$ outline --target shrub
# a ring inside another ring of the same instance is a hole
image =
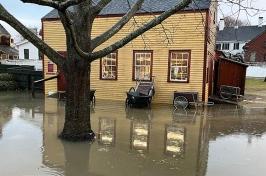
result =
[[[18,87],[17,83],[14,81],[0,81],[0,91],[9,90],[16,90]]]
[[[6,73],[2,73],[1,75],[0,73],[0,81],[14,81],[14,76],[10,74]]]

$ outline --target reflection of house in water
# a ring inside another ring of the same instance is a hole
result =
[[[24,94],[11,92],[5,92],[0,94],[0,102],[4,102],[0,104],[0,137],[3,135],[2,130],[5,124],[6,124],[13,118],[18,118],[22,119],[26,121],[30,121],[33,124],[38,127],[41,127],[42,125],[43,110],[42,108],[43,102],[40,100],[32,99],[28,96]],[[16,96],[13,95],[16,94]]]
[[[131,149],[137,150],[140,151],[147,151],[149,150],[149,146],[150,130],[150,126],[149,122],[141,121],[136,121],[132,120],[131,122],[130,135],[130,143]]]
[[[3,128],[5,124],[9,121],[11,116],[1,116],[0,119],[0,139],[3,135]]]
[[[1,115],[0,118],[0,139],[3,135],[3,132],[2,131],[5,124],[11,119],[12,109],[11,107],[0,104]]]
[[[210,124],[210,140],[214,140],[219,137],[227,135],[231,135],[246,134],[247,136],[247,141],[250,142],[251,138],[254,137],[256,138],[262,136],[266,131],[266,121],[265,116],[266,112],[266,108],[251,109],[235,108],[225,107],[221,107],[220,112],[215,109],[210,109],[208,112],[209,117],[208,120]],[[226,108],[226,111],[223,110]]]
[[[134,150],[141,152],[147,152],[149,151],[150,135],[151,123],[153,116],[153,112],[151,109],[147,109],[145,110],[141,109],[127,108],[126,111],[126,118],[129,119],[130,119],[130,147],[133,151]]]
[[[92,125],[98,137],[93,144],[83,143],[74,144],[58,140],[57,136],[63,125],[63,109],[55,100],[46,100],[45,107],[47,108],[44,119],[43,163],[47,166],[66,175],[75,175],[80,172],[80,175],[108,175],[113,176],[126,175],[130,176],[143,175],[148,176],[163,175],[172,176],[170,175],[194,176],[198,175],[197,173],[206,172],[206,163],[208,152],[208,142],[204,136],[208,136],[205,117],[204,119],[197,115],[193,123],[185,121],[174,121],[171,109],[153,108],[151,111],[130,109],[125,112],[124,107],[113,108],[106,106],[101,107],[99,102],[92,116]],[[102,150],[106,145],[109,150]],[[143,152],[135,152],[135,150]]]
[[[172,124],[170,125],[166,125],[165,130],[165,154],[173,156],[179,156],[179,157],[184,155],[185,147],[185,128],[181,127],[178,127],[178,125]]]
[[[56,99],[52,99],[46,98],[45,101],[44,106],[43,129],[43,164],[51,168],[57,168],[59,169],[63,167],[65,160],[64,152],[64,148],[62,142],[58,139],[58,135],[62,129],[63,127],[63,122],[64,116],[63,105],[59,106],[58,102]]]
[[[99,118],[99,126],[98,139],[98,143],[102,145],[105,145],[110,146],[115,145],[116,125],[116,120],[108,118]]]

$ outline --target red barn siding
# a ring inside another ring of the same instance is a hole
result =
[[[266,62],[266,32],[264,32],[264,33],[260,35],[254,39],[252,40],[244,46],[245,52],[245,58],[244,56],[245,62]],[[255,61],[252,61],[251,59],[251,55],[254,51],[255,54],[256,52]]]
[[[215,90],[220,90],[220,86],[223,85],[227,85],[236,87],[240,87],[241,91],[241,94],[244,95],[245,85],[246,70],[247,66],[225,59],[220,59],[219,62],[219,69],[218,74],[219,74],[217,82],[217,89]]]

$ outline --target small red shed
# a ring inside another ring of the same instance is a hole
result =
[[[213,95],[218,97],[220,93],[220,89],[221,85],[225,85],[230,86],[239,87],[240,89],[241,94],[244,95],[245,89],[246,70],[248,66],[248,65],[244,63],[243,58],[240,56],[236,56],[228,55],[228,56],[224,53],[220,51],[216,51],[216,55],[214,63],[213,78]]]

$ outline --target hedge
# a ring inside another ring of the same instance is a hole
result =
[[[13,75],[7,73],[4,73],[0,74],[0,81],[14,81],[14,79],[15,79]]]
[[[17,83],[14,81],[0,81],[0,91],[11,90],[16,90],[18,87]]]

